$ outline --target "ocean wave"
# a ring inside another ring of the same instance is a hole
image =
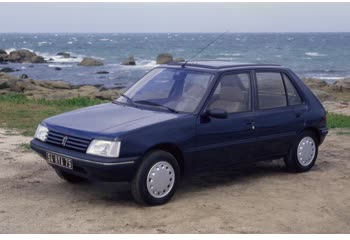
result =
[[[224,56],[239,57],[243,55],[239,53],[222,53],[218,55]]]
[[[10,49],[5,49],[5,51],[9,54],[11,52],[17,50],[14,48],[8,48]]]
[[[81,62],[83,58],[83,56],[79,55],[74,55],[73,53],[69,53],[74,57],[66,58],[65,58],[62,56],[53,55],[49,53],[42,53],[38,52],[37,54],[43,56],[45,60],[50,61],[48,62],[61,63],[74,63]]]
[[[69,64],[49,64],[48,67],[53,68],[59,67],[60,68],[66,68],[73,67],[73,65]]]
[[[326,56],[326,54],[322,54],[317,52],[305,52],[305,55],[313,57]]]

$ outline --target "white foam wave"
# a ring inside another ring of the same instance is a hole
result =
[[[73,67],[73,65],[67,64],[49,64],[48,67],[53,68],[59,67],[60,68],[66,68]]]
[[[223,53],[219,55],[224,56],[238,57],[243,55],[239,53],[238,53]]]
[[[14,48],[8,48],[10,49],[5,49],[5,51],[9,54],[11,52],[17,50]]]
[[[109,41],[109,39],[105,38],[103,38],[98,40],[102,41]]]
[[[69,54],[74,57],[66,58],[65,58],[62,56],[53,55],[49,53],[37,53],[38,55],[43,56],[46,61],[57,63],[72,63],[81,62],[83,58],[84,57],[80,55],[76,55],[72,53]]]
[[[327,55],[316,52],[305,52],[305,55],[313,57],[325,56]]]

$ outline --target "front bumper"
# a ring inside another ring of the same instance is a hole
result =
[[[94,180],[107,181],[131,181],[136,171],[136,165],[139,157],[120,158],[109,158],[90,155],[62,148],[57,146],[51,145],[36,139],[31,140],[31,149],[32,149],[45,159],[46,157],[46,153],[48,152],[66,157],[71,158],[73,162],[73,168],[72,170],[48,163],[48,164],[54,168],[57,168],[65,172],[75,175]]]

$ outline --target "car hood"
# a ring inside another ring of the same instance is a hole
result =
[[[49,127],[49,129],[70,135],[84,135],[87,137],[106,136],[111,135],[115,136],[117,133],[131,130],[148,125],[157,123],[180,117],[183,114],[166,113],[168,112],[137,108],[127,105],[110,103],[106,103],[69,112],[49,118],[43,121],[43,124]]]

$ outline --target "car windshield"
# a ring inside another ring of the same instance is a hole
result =
[[[146,105],[167,110],[174,112],[179,112],[192,113],[197,109],[213,79],[213,74],[182,69],[156,68],[151,71],[131,87],[121,96],[117,100],[117,102],[127,103],[131,105],[140,106]]]

